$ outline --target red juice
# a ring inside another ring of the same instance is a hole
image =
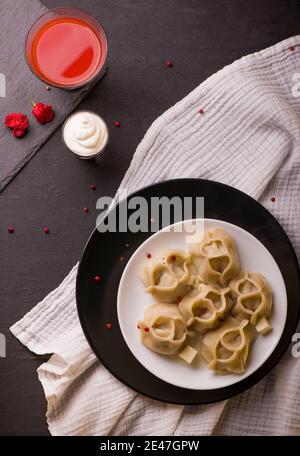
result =
[[[70,88],[79,87],[93,78],[105,63],[107,54],[107,43],[105,34],[93,27],[85,20],[79,17],[58,16],[45,22],[35,31],[33,37],[31,37],[29,49],[27,48],[27,56],[28,62],[34,72],[44,81],[55,86],[66,88]]]

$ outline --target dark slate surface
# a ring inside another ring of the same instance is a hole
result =
[[[56,90],[46,91],[46,85],[34,76],[24,60],[24,44],[28,30],[33,21],[48,10],[39,0],[13,0],[1,0],[0,30],[0,73],[5,76],[6,92],[1,94],[0,103],[0,191],[4,188],[22,167],[34,156],[37,151],[68,115],[77,105],[92,87],[87,87],[71,92]],[[21,112],[28,115],[30,124],[27,134],[21,139],[14,138],[11,133],[3,123],[5,115],[11,111]],[[31,100],[43,102],[55,106],[55,118],[52,122],[45,125],[40,125],[31,114],[32,105]]]
[[[64,0],[63,4],[81,7],[95,14],[107,30],[110,47],[110,68],[106,77],[82,103],[80,107],[100,111],[110,126],[111,142],[102,161],[98,163],[85,162],[75,158],[63,148],[58,130],[0,195],[0,331],[7,336],[7,358],[0,359],[0,435],[44,435],[48,433],[45,417],[46,405],[35,370],[46,357],[35,356],[18,343],[8,331],[9,326],[21,317],[60,282],[78,259],[96,218],[95,201],[99,195],[113,195],[127,167],[135,149],[153,120],[161,113],[189,92],[212,73],[241,56],[261,49],[300,32],[300,1],[271,0],[246,2],[242,0],[128,0],[116,3],[108,0]],[[166,58],[174,61],[173,69],[166,69],[162,63]],[[46,0],[47,7],[60,6],[60,0]],[[15,225],[15,235],[7,234],[7,225]],[[52,232],[46,237],[41,229],[47,224]],[[116,119],[123,123],[120,129],[111,126]],[[96,193],[89,189],[89,183],[97,183]],[[91,208],[87,215],[82,210],[86,205]],[[52,91],[48,99],[55,95]]]

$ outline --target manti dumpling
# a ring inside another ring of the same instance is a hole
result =
[[[155,258],[150,260],[142,272],[141,276],[147,292],[152,294],[155,299],[160,302],[176,303],[180,297],[181,297],[189,291],[189,271],[188,266],[190,262],[190,256],[183,251],[175,250],[167,252],[159,258]]]
[[[253,337],[250,328],[249,320],[243,320],[241,321],[232,317],[228,317],[218,328],[208,331],[204,336],[202,341],[201,354],[204,359],[208,364],[209,369],[213,370],[219,374],[226,374],[231,373],[240,374],[245,371],[250,345]]]
[[[255,326],[260,318],[269,316],[272,310],[272,303],[273,299],[272,295],[272,291],[266,279],[259,273],[245,271],[241,271],[238,277],[230,281],[230,285],[233,296],[237,299],[233,309],[233,313],[240,318],[247,319]]]
[[[182,348],[186,341],[187,335],[187,329],[185,321],[183,317],[179,312],[177,306],[173,304],[163,303],[158,303],[149,306],[145,309],[143,320],[138,323],[140,331],[141,342],[148,348],[158,353],[165,355],[172,355]]]
[[[224,317],[227,312],[231,309],[233,302],[230,287],[221,290],[209,285],[200,285],[196,293],[194,291],[185,296],[179,303],[179,309],[181,313],[187,321],[187,324],[190,329],[202,332],[214,327],[218,324],[219,320]]]
[[[190,252],[192,256],[192,265],[190,269],[192,275],[199,275],[201,280],[206,283],[218,283],[225,286],[230,280],[238,274],[240,266],[239,265],[239,260],[234,241],[226,231],[220,228],[216,228],[205,231],[201,243],[190,243]]]

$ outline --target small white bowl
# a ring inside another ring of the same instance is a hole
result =
[[[102,117],[98,114],[94,112],[86,110],[78,110],[80,111],[76,111],[69,116],[64,122],[62,126],[61,132],[62,140],[66,147],[77,157],[83,159],[92,159],[99,156],[104,150],[109,142],[109,131],[106,123]],[[66,127],[67,127],[68,123],[72,121],[73,118],[79,114],[83,114],[81,113],[87,113],[92,115],[96,117],[100,120],[102,127],[105,128],[106,137],[105,141],[101,146],[95,153],[87,155],[84,155],[72,150],[71,146],[66,139],[64,133]]]

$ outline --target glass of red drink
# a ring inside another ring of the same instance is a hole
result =
[[[77,8],[62,7],[50,10],[40,17],[31,27],[28,33],[25,46],[25,54],[28,65],[35,75],[46,84],[68,90],[78,88],[99,79],[105,74],[107,67],[108,44],[105,32],[100,23],[92,16]]]

